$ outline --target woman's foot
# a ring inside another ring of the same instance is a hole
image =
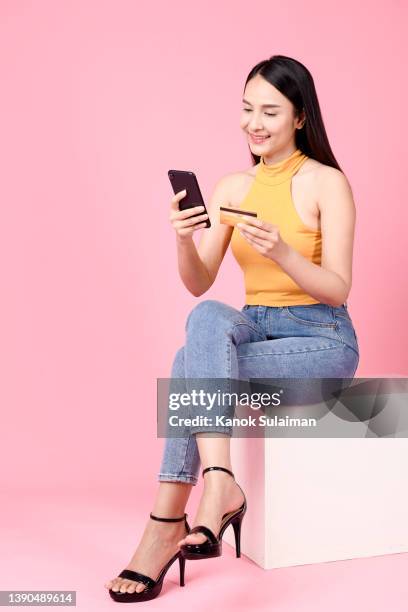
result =
[[[206,525],[217,537],[220,530],[222,516],[226,513],[237,509],[244,503],[244,496],[242,490],[230,475],[220,470],[211,470],[204,475],[204,489],[193,525]],[[193,533],[185,536],[176,543],[180,546],[186,544],[201,544],[207,540],[207,536],[201,533]]]
[[[131,560],[125,569],[127,569],[140,572],[156,580],[161,570],[179,549],[177,543],[187,532],[184,521],[167,523],[149,519],[140,542]],[[134,581],[122,578],[116,577],[105,584],[105,588],[122,593],[126,592],[131,593],[143,591],[145,587],[144,583]]]

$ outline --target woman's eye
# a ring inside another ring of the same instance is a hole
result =
[[[276,116],[276,114],[272,113],[264,113],[268,116]],[[243,108],[243,111],[248,112],[252,111],[250,110],[252,109]]]

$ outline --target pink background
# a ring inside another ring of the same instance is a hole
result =
[[[213,288],[199,299],[189,294],[178,277],[174,233],[168,220],[172,192],[166,175],[169,167],[195,170],[207,200],[220,176],[250,165],[249,150],[238,124],[244,80],[254,64],[276,53],[292,56],[306,65],[313,75],[331,147],[351,184],[357,208],[353,287],[348,303],[360,343],[361,359],[356,376],[407,375],[407,256],[406,241],[408,190],[406,176],[406,5],[401,1],[368,3],[311,1],[249,3],[237,0],[211,4],[182,1],[143,4],[129,1],[1,1],[0,6],[0,170],[1,360],[0,369],[1,435],[3,491],[43,492],[56,485],[63,490],[111,491],[110,486],[137,496],[138,481],[146,493],[141,515],[149,511],[164,440],[156,438],[156,377],[168,377],[175,352],[183,343],[185,318],[200,299],[215,298],[240,308],[245,301],[241,273],[229,251]],[[132,551],[125,544],[118,563]]]

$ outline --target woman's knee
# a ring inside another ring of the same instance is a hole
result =
[[[223,325],[228,324],[232,322],[232,316],[237,313],[232,307],[220,301],[208,299],[197,304],[189,314],[186,321],[185,328],[187,332],[191,327],[210,327],[212,329],[220,324]]]

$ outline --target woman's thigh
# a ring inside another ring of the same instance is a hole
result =
[[[353,377],[359,361],[358,354],[342,342],[324,337],[316,336],[314,337],[293,337],[273,339],[264,341],[245,343],[237,346],[237,353],[239,372],[239,378],[342,378]]]
[[[241,344],[237,348],[239,380],[249,381],[250,392],[267,392],[269,384],[273,389],[278,384],[284,391],[284,405],[304,406],[310,404],[316,404],[333,400],[334,395],[348,387],[358,365],[358,356],[356,352],[339,341],[321,337],[291,337]],[[289,379],[284,381],[275,379]]]
[[[244,377],[342,378],[353,377],[359,361],[359,352],[352,321],[344,307],[335,308],[326,304],[318,303],[313,305],[282,307],[244,306],[242,310],[245,315],[264,329],[266,338],[259,342],[243,343],[236,348],[240,373]]]

